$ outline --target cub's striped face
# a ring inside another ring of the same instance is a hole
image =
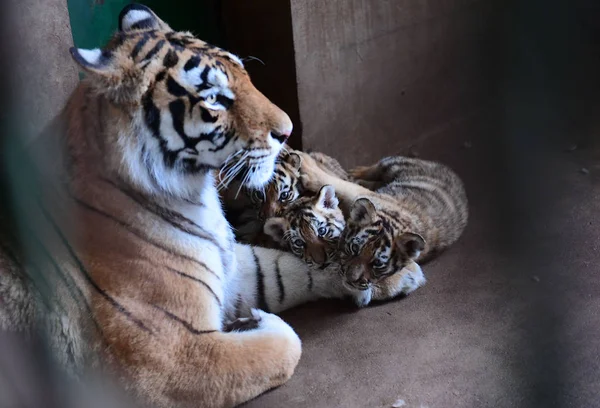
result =
[[[371,201],[365,198],[361,198],[355,201],[350,211],[349,220],[340,240],[340,247],[341,269],[347,285],[356,289],[365,290],[371,285],[399,271],[418,257],[425,244],[423,239],[420,235],[409,232],[402,232],[400,226],[395,225],[382,214],[378,213]]]
[[[281,217],[269,218],[265,223],[264,232],[276,241],[309,264],[324,267],[335,260],[339,239],[345,226],[344,216],[338,206],[338,201],[335,195],[335,189],[331,186],[327,185],[322,187],[318,194],[313,197],[302,197],[291,204],[283,213]]]
[[[98,92],[102,93],[132,119],[130,123],[124,124],[123,146],[126,154],[127,167],[137,173],[144,172],[151,184],[170,191],[168,183],[178,177],[193,183],[191,176],[224,166],[228,179],[243,174],[244,186],[252,188],[263,186],[272,176],[276,158],[292,129],[290,118],[274,105],[253,86],[241,62],[236,56],[195,38],[190,33],[174,31],[145,6],[134,4],[124,9],[120,17],[119,30],[104,50],[71,49],[74,59],[88,72]],[[135,174],[136,178],[143,179],[144,175]]]
[[[299,155],[293,152],[289,152],[282,151],[276,162],[275,170],[273,178],[268,184],[264,191],[257,191],[253,192],[252,200],[254,204],[259,210],[259,219],[264,220],[272,217],[281,215],[288,205],[299,198],[301,191],[301,184],[299,181],[299,171],[301,163],[301,159]]]

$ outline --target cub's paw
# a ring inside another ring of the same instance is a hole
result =
[[[371,166],[358,166],[354,168],[349,170],[348,171],[348,175],[353,178],[356,179],[370,180],[370,172]]]
[[[401,273],[404,272],[402,278],[402,286],[401,293],[406,294],[406,295],[414,291],[426,283],[426,279],[420,266],[416,262],[412,262],[411,264],[407,265]]]
[[[365,307],[370,304],[373,295],[372,290],[370,287],[369,289],[360,291],[358,290],[353,290],[350,296],[353,302],[356,306],[360,308]]]

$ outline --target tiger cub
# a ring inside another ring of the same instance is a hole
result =
[[[277,159],[274,174],[271,180],[263,190],[256,190],[240,189],[240,180],[234,179],[227,188],[223,190],[221,194],[227,217],[236,232],[236,238],[240,242],[268,247],[279,247],[263,231],[264,220],[281,214],[289,204],[298,199],[303,193],[300,181],[299,183],[301,159],[300,154],[288,147],[282,150]],[[348,175],[337,160],[320,152],[308,153],[319,165],[323,169],[347,181]]]
[[[235,178],[220,192],[227,219],[233,228],[238,242],[266,247],[276,248],[279,246],[263,233],[264,219],[279,213],[286,205],[299,197],[301,193],[301,185],[299,181],[299,172],[301,160],[300,156],[288,148],[281,151],[276,160],[274,173],[271,180],[262,190],[252,190],[240,187],[242,178]]]
[[[375,192],[355,183],[339,179],[326,172],[308,155],[302,155],[301,178],[303,187],[310,191],[318,192],[324,184],[335,186],[340,206],[346,217],[347,223],[340,239],[340,259],[343,275],[350,286],[360,289],[368,289],[372,284],[392,275],[413,262],[424,262],[456,241],[466,226],[468,217],[467,197],[461,179],[445,165],[428,161],[397,156],[385,158],[372,166],[356,168],[349,173],[357,182],[377,188]]]
[[[283,247],[288,248],[295,255],[311,266],[329,272],[334,271],[342,276],[338,246],[346,224],[344,216],[338,205],[338,200],[335,194],[335,189],[329,185],[325,185],[319,191],[317,195],[301,197],[287,207],[280,217],[269,218],[266,222],[264,228],[265,233],[269,235]],[[397,273],[370,286],[362,299],[354,299],[359,306],[366,306],[372,300],[385,300],[401,294],[408,294],[424,284],[425,280],[420,266],[413,262],[405,266],[401,273]],[[348,285],[351,290],[357,287]]]

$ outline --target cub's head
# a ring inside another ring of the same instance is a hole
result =
[[[376,283],[400,270],[417,258],[425,246],[425,241],[420,235],[406,231],[393,220],[388,218],[383,212],[378,212],[373,203],[367,198],[359,198],[352,205],[346,227],[340,240],[340,254],[342,270],[346,284],[356,289],[367,290],[372,283]]]
[[[284,247],[288,247],[296,255],[309,264],[324,267],[334,260],[337,252],[338,241],[345,226],[345,220],[342,212],[339,208],[334,188],[328,185],[324,185],[315,197],[301,197],[289,205],[284,211],[281,217],[268,218],[264,226],[264,232]]]
[[[118,136],[115,142],[123,156],[119,158],[121,170],[133,183],[152,191],[160,191],[172,194],[184,194],[197,180],[198,175],[224,166],[226,177],[233,177],[243,174],[244,186],[251,188],[261,187],[271,178],[275,164],[275,159],[292,130],[292,124],[288,116],[271,102],[254,87],[239,58],[223,50],[199,40],[187,32],[176,32],[145,6],[133,4],[124,8],[119,17],[119,30],[104,49],[70,49],[74,60],[86,71],[91,88],[111,103],[113,115],[120,115],[117,120]]]
[[[273,177],[263,191],[256,190],[252,192],[252,201],[255,207],[259,209],[258,217],[262,220],[281,215],[288,205],[299,198],[301,194],[301,184],[299,180],[301,162],[301,158],[296,152],[284,150],[280,154],[276,161],[275,169]]]

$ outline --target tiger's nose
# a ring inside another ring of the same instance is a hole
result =
[[[288,139],[291,134],[291,130],[290,128],[289,132],[285,132],[271,131],[271,136],[276,140],[282,144],[284,144]]]

